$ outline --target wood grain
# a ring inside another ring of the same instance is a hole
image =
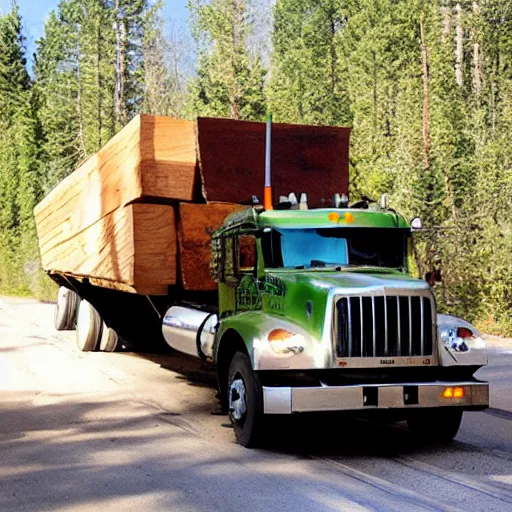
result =
[[[208,291],[216,289],[216,284],[211,278],[210,273],[211,245],[211,233],[221,227],[228,215],[247,207],[236,204],[218,203],[202,204],[193,204],[181,203],[179,207],[179,218],[178,231],[181,279],[183,288],[187,290]]]
[[[146,115],[140,115],[135,118],[100,150],[50,192],[36,207],[34,211],[42,253],[71,238],[118,208],[133,202],[143,202],[147,199],[160,199],[162,203],[171,200],[192,200],[196,173],[194,122]]]
[[[264,182],[265,124],[261,123],[199,118],[196,122],[139,114],[100,150],[60,183],[34,209],[43,266],[46,270],[88,279],[100,286],[143,294],[166,294],[169,285],[179,284],[186,290],[213,290],[217,287],[210,277],[210,233],[222,225],[227,215],[242,208],[239,203],[246,203],[252,195],[262,196]],[[272,139],[272,167],[274,202],[283,194],[307,192],[310,207],[330,205],[334,194],[348,191],[348,144],[350,129],[344,128],[274,124]],[[172,205],[180,202],[178,228]]]
[[[320,207],[331,206],[334,193],[348,193],[348,174],[349,128],[297,125],[274,123],[272,127],[272,152],[271,157],[273,201],[277,203],[280,195],[287,195],[294,191],[299,199],[301,192],[307,192],[310,207]],[[209,202],[219,201],[241,203],[246,203],[253,195],[257,195],[261,202],[264,187],[265,123],[261,123],[208,118],[198,118],[197,125],[200,168],[205,199]]]
[[[111,282],[114,289],[117,282],[131,288],[138,293],[147,294],[149,289],[152,294],[167,294],[167,286],[176,282],[176,258],[177,252],[175,223],[173,207],[164,205],[142,204],[133,204],[117,209],[70,239],[44,252],[41,251],[43,268],[47,271]]]

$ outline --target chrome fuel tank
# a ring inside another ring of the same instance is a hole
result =
[[[213,357],[213,346],[216,327],[218,323],[218,316],[214,313],[208,312],[183,306],[176,305],[169,308],[164,316],[162,330],[164,338],[169,346],[183,353],[197,357],[201,357],[200,351],[204,357],[209,358]]]

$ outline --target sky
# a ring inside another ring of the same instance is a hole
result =
[[[17,0],[20,11],[23,21],[24,34],[26,38],[27,56],[29,63],[33,60],[31,57],[36,48],[36,41],[44,34],[44,21],[46,17],[52,10],[56,8],[60,0]],[[169,20],[173,19],[179,22],[185,22],[188,16],[188,11],[186,7],[187,0],[164,0],[164,7],[163,14],[165,19]],[[13,0],[0,0],[0,15],[10,11]]]

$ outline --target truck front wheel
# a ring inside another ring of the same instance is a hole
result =
[[[227,393],[230,420],[233,426],[238,443],[246,447],[253,447],[257,445],[261,438],[263,426],[263,406],[262,387],[258,376],[252,368],[251,362],[247,354],[240,352],[236,352],[232,359],[229,371]]]
[[[450,443],[457,434],[461,424],[463,411],[459,409],[443,408],[436,409],[416,410],[412,412],[407,421],[409,429],[419,441],[430,443]]]

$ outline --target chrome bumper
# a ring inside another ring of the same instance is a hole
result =
[[[303,412],[342,411],[367,411],[379,409],[401,409],[432,408],[449,406],[470,409],[483,409],[489,406],[489,388],[487,382],[443,382],[438,381],[430,383],[372,384],[366,385],[334,386],[304,387],[263,387],[264,409],[264,414],[287,414]],[[442,396],[447,387],[464,389],[464,396],[460,398],[446,398]]]

